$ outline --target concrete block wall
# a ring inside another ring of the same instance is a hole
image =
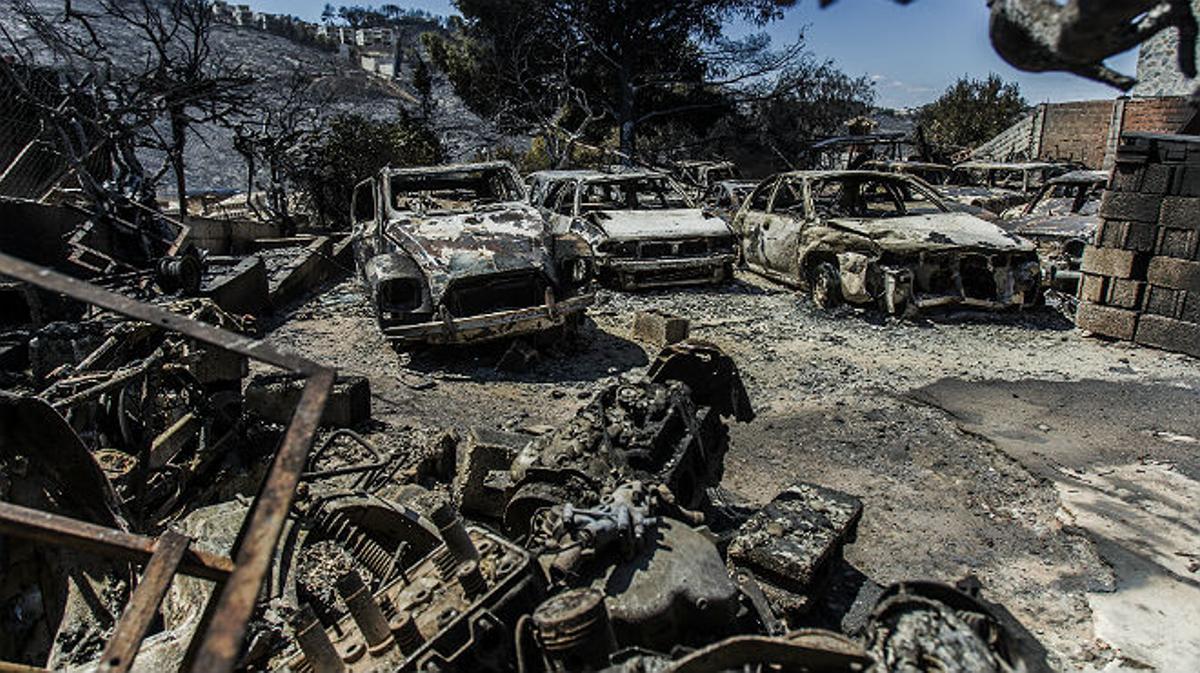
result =
[[[1200,357],[1200,137],[1129,133],[1123,135],[1116,154],[1113,172],[1101,208],[1101,223],[1094,246],[1085,250],[1077,326],[1095,334]]]
[[[974,159],[1008,160],[1015,158],[1078,162],[1091,169],[1110,169],[1115,162],[1118,140],[1123,132],[1176,133],[1192,118],[1197,109],[1186,96],[1102,100],[1040,105],[1033,112],[993,139],[977,148],[970,154]]]

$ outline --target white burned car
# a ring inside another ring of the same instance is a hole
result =
[[[803,171],[776,175],[760,184],[738,212],[733,225],[740,235],[744,261],[754,271],[781,282],[808,290],[817,305],[828,308],[843,302],[861,305],[875,304],[892,315],[944,305],[997,309],[1032,305],[1040,299],[1040,268],[1033,244],[972,215],[953,211],[923,182],[900,174],[864,171]]]
[[[587,246],[577,235],[553,235],[540,214],[526,202],[526,193],[514,168],[505,161],[402,169],[387,169],[358,185],[353,193],[352,218],[354,251],[359,272],[370,294],[384,335],[395,343],[458,343],[489,340],[549,330],[577,323],[592,300]]]
[[[641,170],[608,171],[548,171],[531,174],[528,179],[532,203],[541,210],[556,234],[577,233],[591,245],[595,272],[602,283],[626,289],[717,283],[731,278],[736,254],[736,239],[731,229],[722,219],[697,207],[669,176],[655,171]]]

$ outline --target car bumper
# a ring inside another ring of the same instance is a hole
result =
[[[727,270],[737,257],[733,253],[696,258],[649,260],[597,259],[596,266],[602,275],[612,278],[621,289],[642,289],[718,283],[727,280]]]
[[[551,304],[467,317],[409,325],[388,326],[383,328],[384,336],[396,344],[417,344],[421,343],[438,345],[476,343],[541,332],[564,325],[572,318],[583,314],[588,306],[594,304],[594,294],[585,294]]]

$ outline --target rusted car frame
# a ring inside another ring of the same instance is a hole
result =
[[[1099,212],[1101,195],[1108,181],[1108,174],[1103,171],[1074,171],[1048,180],[1028,205],[1007,211],[999,225],[1017,235],[1032,241],[1038,248],[1047,287],[1072,295],[1077,291],[1081,277],[1082,256],[1086,246],[1093,244],[1100,223]]]
[[[356,188],[353,201],[354,250],[359,272],[372,300],[383,334],[398,344],[426,343],[445,344],[485,341],[545,331],[577,322],[594,299],[588,290],[591,272],[584,243],[569,233],[553,236],[541,215],[526,203],[526,193],[515,170],[506,161],[403,169],[385,169]]]
[[[697,207],[670,177],[658,171],[634,169],[608,172],[590,171],[546,171],[529,175],[532,198],[558,235],[576,234],[588,242],[598,278],[601,282],[627,290],[719,283],[730,278],[736,255],[736,240],[728,225],[718,217]]]
[[[951,211],[932,190],[919,181],[902,175],[865,171],[802,171],[777,175],[761,183],[736,216],[735,227],[741,236],[743,260],[750,269],[774,280],[809,291],[817,305],[829,308],[843,301],[860,305],[874,304],[892,315],[942,306],[959,306],[993,310],[1034,304],[1038,299],[1040,273],[1033,245],[969,214]]]
[[[241,529],[233,561],[191,550],[188,540],[167,536],[154,541],[113,529],[6,505],[0,509],[0,531],[52,544],[64,544],[112,558],[149,560],[142,587],[135,592],[105,650],[104,670],[127,671],[169,582],[177,572],[219,581],[206,610],[206,621],[193,638],[184,670],[223,673],[234,669],[261,588],[270,566],[335,376],[335,371],[293,354],[282,352],[265,342],[223,330],[0,253],[0,274],[131,318],[141,320],[201,342],[307,377],[302,395],[261,488]]]
[[[710,189],[717,183],[741,179],[741,174],[736,164],[729,161],[714,161],[694,160],[677,162],[673,164],[671,174],[685,189],[694,200],[702,200]]]

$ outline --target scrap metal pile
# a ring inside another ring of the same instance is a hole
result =
[[[0,586],[4,660],[61,669],[141,670],[420,671],[740,670],[752,665],[818,671],[1027,670],[1038,668],[1037,649],[1003,611],[949,586],[908,582],[885,591],[851,635],[832,630],[822,614],[835,587],[843,545],[854,540],[863,505],[853,496],[802,482],[755,508],[719,488],[730,423],[754,417],[735,364],[716,347],[691,340],[668,347],[647,370],[599,386],[590,400],[563,426],[532,439],[477,429],[429,440],[421,465],[402,452],[385,452],[352,430],[322,431],[318,425],[363,420],[349,413],[357,393],[339,394],[332,371],[236,333],[243,325],[206,301],[190,300],[157,308],[6,256],[0,256],[0,274],[89,307],[80,321],[34,328],[28,369],[7,369],[0,413],[0,532],[6,573]],[[290,389],[298,407],[285,428],[247,410],[255,383],[246,381],[249,358],[307,377]],[[261,480],[255,499],[240,497],[238,483]]]

